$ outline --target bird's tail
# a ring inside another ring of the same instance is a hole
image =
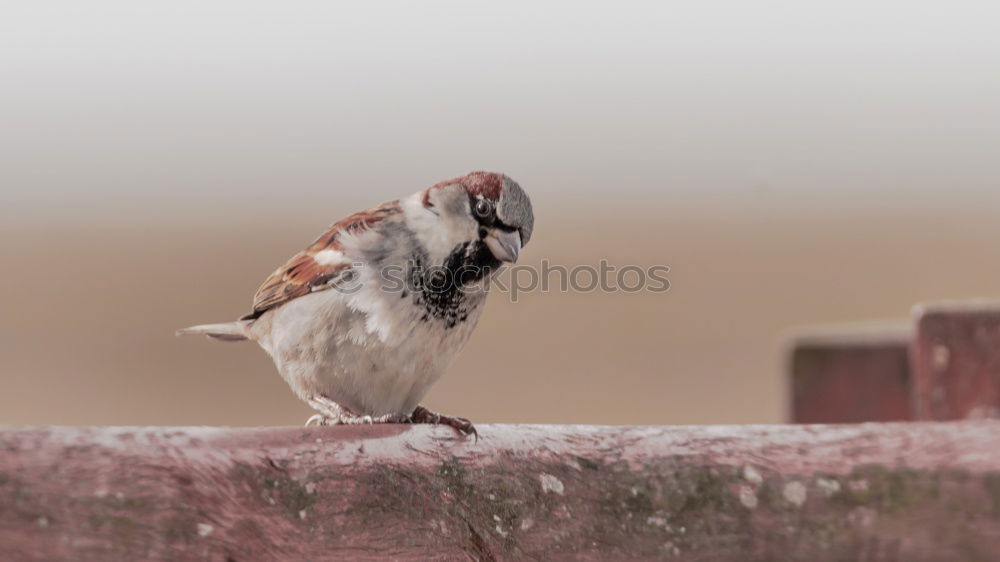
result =
[[[248,339],[247,330],[248,322],[244,321],[234,321],[236,322],[214,324],[196,325],[176,331],[176,336],[187,335],[205,335],[211,338],[223,341],[240,341]]]

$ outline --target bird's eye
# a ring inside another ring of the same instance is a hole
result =
[[[476,202],[475,207],[475,212],[478,217],[483,218],[490,216],[492,209],[492,205],[487,199],[481,199]]]

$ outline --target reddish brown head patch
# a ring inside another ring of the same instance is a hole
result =
[[[497,200],[500,196],[503,184],[503,175],[498,173],[483,171],[475,171],[463,176],[447,180],[434,185],[424,191],[423,198],[423,202],[426,207],[432,205],[429,199],[432,191],[449,185],[458,184],[463,186],[466,191],[473,195],[481,195],[490,199]]]

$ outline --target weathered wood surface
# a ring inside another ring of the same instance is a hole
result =
[[[395,426],[247,429],[203,428],[7,428],[0,431],[0,560],[626,560],[1000,560],[1000,421],[833,426],[592,427],[588,426],[482,426],[480,442],[456,440],[446,428]]]

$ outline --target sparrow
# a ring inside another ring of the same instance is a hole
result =
[[[519,184],[504,174],[475,171],[342,219],[271,274],[257,290],[250,313],[233,322],[192,326],[178,331],[178,335],[199,334],[221,341],[253,341],[263,348],[293,392],[317,412],[305,424],[428,423],[449,425],[463,435],[479,435],[469,419],[438,414],[418,405],[467,342],[481,317],[491,280],[505,263],[514,263],[533,232],[533,210],[528,196]]]

